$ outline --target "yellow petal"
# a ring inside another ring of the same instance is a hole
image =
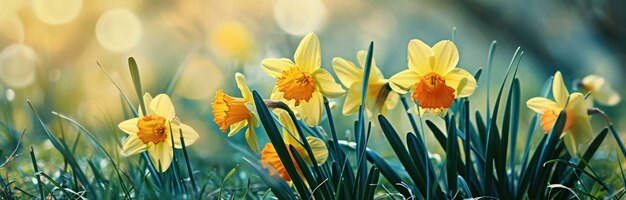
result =
[[[118,128],[124,132],[130,135],[136,135],[136,134],[138,131],[137,123],[138,123],[139,118],[135,118],[127,120],[126,120],[118,124]]]
[[[246,127],[248,125],[246,120],[242,120],[244,121],[241,121],[231,125],[229,128],[228,138],[236,134],[242,129]]]
[[[559,111],[559,113],[562,108],[557,103],[551,100],[541,97],[536,97],[529,99],[526,103],[528,108],[532,110],[537,113],[542,113],[546,110],[550,110]]]
[[[609,83],[605,83],[597,90],[591,93],[591,96],[598,102],[605,105],[609,106],[613,106],[619,103],[621,100],[619,93],[612,89]]]
[[[287,70],[290,68],[295,67],[295,65],[291,60],[284,58],[279,59],[277,58],[267,58],[269,59],[264,59],[261,64],[262,67],[270,77],[275,78],[277,78],[281,76],[283,71]]]
[[[121,151],[122,155],[127,156],[133,155],[136,154],[143,152],[147,150],[147,145],[142,142],[136,135],[130,135],[126,140],[126,141],[123,146]]]
[[[248,127],[245,134],[245,138],[251,150],[255,152],[259,152],[258,141],[253,127]]]
[[[156,115],[155,114],[154,110],[150,107],[150,103],[152,102],[153,98],[149,93],[145,93],[143,97],[143,100],[147,110],[147,115],[152,115]],[[138,110],[139,114],[142,116],[146,115],[146,114],[143,113],[141,106],[138,106],[139,109]]]
[[[459,59],[459,54],[457,48],[455,44],[449,40],[443,40],[434,45],[432,49],[433,49],[434,55],[433,71],[439,74],[444,75],[456,67]]]
[[[596,91],[604,85],[605,81],[606,80],[602,77],[597,75],[592,75],[594,74],[586,76],[582,80],[582,84],[584,85],[585,89],[590,90],[586,92],[594,92]]]
[[[321,59],[320,44],[318,37],[313,33],[308,33],[302,40],[296,50],[294,55],[294,59],[297,66],[302,68],[304,72],[308,72],[310,73],[320,68],[321,63]]]
[[[332,66],[334,71],[342,84],[347,87],[351,86],[354,82],[359,81],[363,78],[362,73],[362,71],[360,70],[351,62],[339,57],[335,57],[332,61]]]
[[[395,108],[400,100],[400,96],[396,93],[394,92],[390,92],[388,95],[386,100],[385,101],[385,106],[387,110],[390,110]]]
[[[199,134],[191,127],[185,124],[179,123],[181,124],[175,125],[172,122],[172,134],[174,142],[174,147],[179,149],[182,148],[182,144],[180,140],[181,134],[180,134],[182,130],[182,133],[183,139],[185,143],[185,146],[189,146],[195,143],[199,137]],[[170,140],[169,137],[168,140]]]
[[[578,146],[575,140],[574,135],[573,137],[571,133],[567,133],[562,136],[562,139],[568,152],[571,156],[576,156],[578,152],[577,150]]]
[[[327,71],[323,69],[317,69],[313,74],[313,76],[315,80],[316,85],[320,91],[325,97],[334,98],[339,97],[345,93],[345,91],[340,84],[337,83],[332,75]]]
[[[565,85],[561,74],[560,71],[557,71],[554,76],[554,78],[552,87],[553,95],[555,99],[559,106],[564,107],[567,101],[568,96],[569,98],[569,93]]]
[[[347,95],[346,96],[342,110],[343,115],[348,115],[358,111],[359,107],[361,104],[362,88],[361,84],[357,82],[350,87]]]
[[[465,97],[472,95],[475,90],[477,86],[476,79],[470,73],[463,69],[459,68],[454,68],[446,74],[444,78],[446,79],[446,85],[447,85],[455,89],[457,95],[456,98]],[[466,80],[465,84],[460,84],[464,78]]]
[[[421,75],[422,77],[428,73],[432,72],[430,60],[434,53],[432,49],[426,44],[422,40],[414,39],[409,42],[408,47],[408,68]]]
[[[171,100],[170,99],[168,95],[164,94],[158,94],[150,103],[150,108],[154,111],[156,115],[161,116],[167,119],[168,120],[172,120],[175,116],[175,110]]]
[[[593,137],[592,129],[587,112],[587,107],[584,101],[584,96],[580,93],[573,93],[570,98],[568,105],[567,112],[567,116],[568,118],[572,117],[572,124],[569,131],[573,136],[577,143],[585,144],[591,141]]]
[[[401,93],[399,94],[404,94],[415,86],[415,84],[419,81],[421,77],[419,74],[412,70],[405,70],[403,71],[398,73],[394,75],[389,79],[389,83],[392,89],[396,92]]]
[[[242,74],[237,72],[235,75],[236,84],[241,92],[243,98],[247,101],[251,101],[253,100],[252,93],[248,87],[246,77]]]
[[[148,154],[151,159],[152,162],[157,170],[161,169],[160,170],[160,172],[165,172],[170,166],[172,160],[173,154],[173,149],[166,143],[162,142],[155,145],[150,145],[148,148]]]
[[[310,136],[306,138],[308,142],[314,157],[317,162],[318,165],[321,165],[326,162],[326,161],[328,157],[328,150],[323,140],[313,137]],[[312,164],[309,159],[304,159],[306,160],[308,165],[312,165]]]
[[[283,136],[283,140],[284,140],[286,144],[298,144],[299,142],[299,134],[293,121],[287,111],[280,109],[273,109],[274,112],[277,116],[282,127],[281,132]]]
[[[299,106],[298,106],[300,113],[300,117],[304,120],[305,124],[311,127],[318,125],[321,119],[323,111],[323,98],[322,94],[318,92],[314,92],[312,98],[307,102],[301,102]]]
[[[376,64],[375,58],[372,58],[371,69],[371,73],[369,77],[369,82],[375,82],[381,79],[384,79],[384,77],[382,73]],[[357,56],[358,62],[359,62],[361,67],[361,71],[363,71],[365,68],[365,61],[367,56],[367,52],[362,50],[357,52]],[[363,75],[361,75],[361,77],[359,80],[363,79]]]

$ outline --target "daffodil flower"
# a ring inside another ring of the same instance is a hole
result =
[[[589,106],[593,106],[593,102],[596,101],[603,105],[609,106],[613,106],[617,104],[621,101],[621,97],[617,92],[613,90],[611,86],[603,77],[596,75],[589,75],[584,77],[579,84],[580,89],[584,92],[590,94],[586,101]]]
[[[249,146],[254,151],[258,153],[259,149],[256,135],[253,127],[258,127],[259,125],[258,115],[256,112],[252,93],[248,87],[246,79],[244,75],[240,73],[236,73],[235,78],[237,85],[241,92],[243,98],[233,97],[225,94],[223,90],[218,90],[216,94],[215,101],[211,104],[213,109],[214,121],[220,128],[222,132],[226,132],[230,129],[228,136],[232,136],[239,132],[242,129],[247,127],[245,135],[246,140]]]
[[[420,40],[413,39],[408,43],[408,69],[396,74],[389,79],[391,88],[400,94],[404,94],[412,90],[412,99],[418,102],[419,107],[426,113],[431,113],[437,115],[443,115],[452,104],[455,98],[467,97],[474,93],[476,86],[476,80],[470,73],[463,69],[455,67],[459,60],[459,56],[457,48],[455,44],[448,40],[444,40],[437,43],[432,48]]]
[[[561,73],[557,71],[554,77],[552,85],[552,92],[555,101],[541,97],[536,97],[532,98],[527,101],[527,107],[539,114],[540,114],[541,126],[546,133],[550,132],[557,120],[559,113],[565,108],[566,120],[562,133],[558,133],[563,140],[569,153],[572,155],[576,155],[577,151],[577,144],[584,144],[589,142],[592,138],[592,130],[587,111],[587,107],[584,100],[584,95],[580,93],[574,93],[570,95],[563,81]]]
[[[282,132],[283,139],[289,151],[292,161],[301,177],[303,177],[300,166],[298,166],[292,153],[289,149],[290,145],[294,146],[297,152],[309,166],[314,166],[311,158],[300,141],[300,138],[295,125],[286,111],[275,109],[275,112],[278,116],[280,123],[283,125]],[[261,162],[264,168],[273,176],[277,177],[277,175],[284,179],[285,181],[290,182],[291,178],[288,174],[275,149],[271,143],[267,143],[261,152]],[[306,138],[317,163],[315,164],[319,165],[323,164],[328,158],[328,150],[324,142],[318,138],[310,136]]]
[[[145,115],[140,108],[139,112],[141,116],[121,122],[117,125],[121,130],[129,135],[122,148],[122,155],[129,156],[147,151],[152,163],[164,172],[168,169],[171,163],[173,155],[173,148],[181,149],[182,145],[180,139],[181,135],[179,130],[182,130],[185,147],[192,144],[200,137],[194,129],[187,125],[180,122],[176,116],[174,107],[169,97],[165,94],[160,94],[153,98],[150,94],[146,93],[143,98],[147,111]]]
[[[365,65],[365,61],[367,54],[365,51],[359,51],[357,54],[358,61],[361,67],[359,69],[354,63],[339,57],[335,57],[332,62],[333,68],[341,83],[349,89],[345,99],[342,112],[344,115],[348,115],[357,112],[361,103],[363,77],[363,73]],[[368,113],[375,114],[380,113],[384,114],[389,110],[395,108],[399,99],[399,95],[393,92],[385,91],[388,80],[384,78],[374,59],[372,57],[372,67],[368,82],[366,98],[366,108],[368,109]],[[385,96],[379,99],[379,95],[387,95]]]
[[[274,99],[286,101],[288,105],[293,105],[300,118],[309,126],[315,126],[319,124],[323,111],[323,97],[335,98],[340,96],[346,91],[335,80],[331,74],[324,69],[320,68],[321,62],[320,44],[317,35],[310,33],[303,38],[295,52],[294,57],[295,62],[285,58],[278,59],[274,58],[266,59],[262,61],[262,67],[269,75],[277,80],[271,98]]]

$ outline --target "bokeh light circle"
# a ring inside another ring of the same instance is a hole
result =
[[[178,95],[191,99],[207,99],[213,96],[220,85],[225,81],[224,74],[214,63],[207,59],[203,58],[191,58],[180,77],[175,90]],[[210,79],[206,77],[210,75]]]
[[[8,41],[10,43],[20,43],[24,41],[24,26],[20,18],[16,14],[11,11],[4,11],[0,10],[0,43],[1,45],[4,41]]]
[[[51,24],[61,24],[69,21],[76,17],[80,12],[83,3],[82,0],[33,0],[32,4],[34,11],[34,13],[38,19],[46,23]]]
[[[29,47],[25,45],[21,44],[14,44],[5,48],[0,54],[0,80],[5,84],[11,88],[20,89],[18,88],[23,88],[33,83],[36,77],[35,76],[36,67],[35,64],[37,57],[35,52]]]
[[[13,101],[15,99],[15,95],[16,95],[14,90],[10,89],[7,89],[5,92],[5,94],[6,100],[11,101]]]
[[[286,32],[293,35],[304,35],[310,32],[314,32],[322,26],[326,16],[326,9],[323,3],[319,0],[278,0],[274,6],[274,17],[279,27]]]
[[[106,12],[98,19],[96,26],[96,37],[99,43],[108,50],[115,52],[123,52],[131,49],[139,43],[143,33],[142,26],[137,16],[128,10],[122,9],[114,9]]]
[[[242,24],[236,21],[227,21],[221,23],[215,27],[211,34],[210,39],[210,47],[215,51],[220,54],[227,56],[234,56],[245,57],[249,53],[250,49],[253,44],[253,38],[249,30]]]

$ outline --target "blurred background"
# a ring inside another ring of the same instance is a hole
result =
[[[450,1],[416,0],[384,1],[376,0],[360,1],[300,0],[162,1],[8,0],[0,0],[0,122],[0,147],[8,152],[15,146],[20,131],[26,130],[23,147],[33,146],[39,153],[53,148],[25,102],[30,99],[54,133],[63,127],[67,138],[75,138],[78,130],[65,122],[61,123],[51,112],[55,111],[70,116],[86,127],[117,156],[125,135],[117,129],[117,124],[131,115],[119,92],[99,67],[99,63],[134,103],[138,103],[127,66],[127,58],[132,55],[138,62],[145,92],[162,93],[174,74],[182,73],[175,85],[172,96],[179,118],[200,132],[201,139],[190,148],[197,169],[228,169],[241,161],[241,155],[228,144],[245,145],[242,133],[228,139],[213,121],[210,104],[216,91],[222,87],[230,95],[239,96],[234,79],[234,72],[243,72],[247,77],[251,88],[268,97],[274,82],[260,67],[261,60],[270,57],[291,58],[302,36],[309,32],[315,32],[321,41],[323,67],[331,71],[332,57],[341,57],[356,62],[356,52],[367,48],[370,41],[375,43],[374,55],[386,78],[406,68],[407,44],[410,39],[420,39],[431,45],[443,39],[453,39],[460,50],[460,66],[473,73],[487,66],[487,57],[491,40],[498,40],[492,74],[492,103],[515,49],[519,46],[524,52],[518,75],[522,84],[522,112],[520,141],[524,138],[532,113],[524,107],[526,100],[539,94],[544,81],[558,70],[562,72],[568,85],[589,74],[602,75],[621,95],[625,95],[626,55],[626,2],[621,0],[559,1],[504,1],[486,0]],[[335,115],[341,137],[351,139],[350,127],[356,116],[341,117],[342,98],[331,100],[337,103]],[[608,112],[619,130],[626,130],[625,105],[621,103],[613,108],[600,107]],[[486,72],[472,98],[472,108],[484,112],[486,97]],[[391,155],[384,138],[378,133],[370,145],[384,155]],[[93,149],[87,139],[80,139],[78,157],[92,158]],[[408,131],[410,127],[403,112],[391,112],[398,129]],[[598,132],[605,126],[599,118],[594,116],[594,132]],[[54,163],[59,156],[51,150],[43,159]],[[261,145],[268,141],[262,130],[258,128]],[[433,142],[431,148],[435,152],[440,147]],[[28,162],[28,155],[18,159]]]

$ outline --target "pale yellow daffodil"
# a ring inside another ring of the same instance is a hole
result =
[[[242,129],[247,127],[245,135],[246,140],[249,146],[253,151],[258,152],[259,150],[258,143],[254,128],[259,126],[259,120],[252,94],[252,93],[247,85],[246,77],[240,73],[236,73],[235,78],[237,85],[241,92],[243,98],[234,97],[227,95],[221,90],[217,90],[215,101],[211,104],[213,109],[214,121],[220,128],[223,133],[230,129],[228,136],[232,136],[239,132]]]
[[[341,96],[345,91],[340,84],[338,84],[330,73],[320,67],[321,61],[320,43],[318,38],[314,33],[309,33],[303,38],[295,52],[294,57],[295,62],[285,58],[270,58],[262,61],[262,67],[269,75],[277,80],[276,85],[272,93],[272,99],[282,100],[293,106],[301,119],[309,126],[314,126],[318,125],[322,117],[323,111],[323,97],[334,98]]]
[[[609,82],[606,81],[603,77],[596,75],[588,75],[582,79],[582,80],[579,84],[580,89],[584,92],[590,94],[587,98],[587,102],[589,106],[593,106],[593,102],[595,101],[603,105],[609,106],[613,106],[619,103],[621,99],[620,95],[614,90],[612,88]]]
[[[555,124],[560,112],[565,108],[566,120],[562,133],[558,133],[566,146],[568,152],[572,155],[577,155],[577,144],[585,144],[591,141],[593,136],[592,129],[587,112],[587,108],[583,94],[577,92],[570,95],[564,83],[561,73],[557,71],[554,76],[552,87],[552,91],[555,101],[541,97],[536,97],[532,98],[527,101],[527,107],[540,115],[541,125],[545,133],[549,133]]]
[[[299,155],[300,155],[309,166],[313,166],[313,161],[300,141],[300,137],[295,125],[286,111],[275,109],[275,112],[278,116],[279,120],[283,127],[282,132],[283,139],[288,150],[290,145],[294,147]],[[291,177],[289,176],[274,147],[271,143],[267,143],[261,152],[261,160],[263,167],[267,169],[270,175],[277,177],[276,173],[287,182],[291,182]],[[309,135],[306,139],[317,162],[316,164],[319,165],[323,164],[328,158],[328,150],[323,140]],[[303,177],[300,166],[296,162],[291,151],[290,153],[292,161],[301,177]]]
[[[357,112],[361,103],[361,99],[363,86],[363,73],[365,65],[365,61],[367,54],[365,51],[359,51],[356,56],[361,67],[357,67],[354,63],[339,57],[332,58],[333,69],[337,75],[341,83],[349,89],[345,99],[342,112],[344,115],[348,115]],[[388,80],[384,78],[373,57],[372,59],[371,70],[370,75],[369,75],[365,105],[369,113],[374,114],[380,113],[384,114],[389,110],[395,108],[399,100],[399,95],[393,92],[389,92],[386,87]],[[386,95],[386,96],[379,98],[379,95]]]
[[[153,98],[150,94],[146,93],[143,98],[147,111],[145,116],[140,108],[139,112],[142,116],[124,121],[117,125],[120,129],[129,135],[122,148],[122,154],[126,156],[137,154],[147,151],[152,162],[161,172],[165,172],[169,167],[171,163],[173,155],[173,148],[182,149],[180,129],[182,131],[185,147],[192,144],[200,137],[194,129],[187,125],[180,122],[176,116],[174,107],[169,97],[165,94],[160,94]]]
[[[417,102],[424,113],[431,113],[437,115],[444,115],[455,99],[465,97],[472,95],[477,85],[476,80],[470,73],[463,69],[456,67],[459,60],[459,56],[457,48],[455,44],[448,40],[444,40],[437,43],[432,48],[420,40],[414,39],[409,42],[408,47],[408,69],[396,74],[389,79],[391,88],[402,95],[412,90],[412,99]]]

